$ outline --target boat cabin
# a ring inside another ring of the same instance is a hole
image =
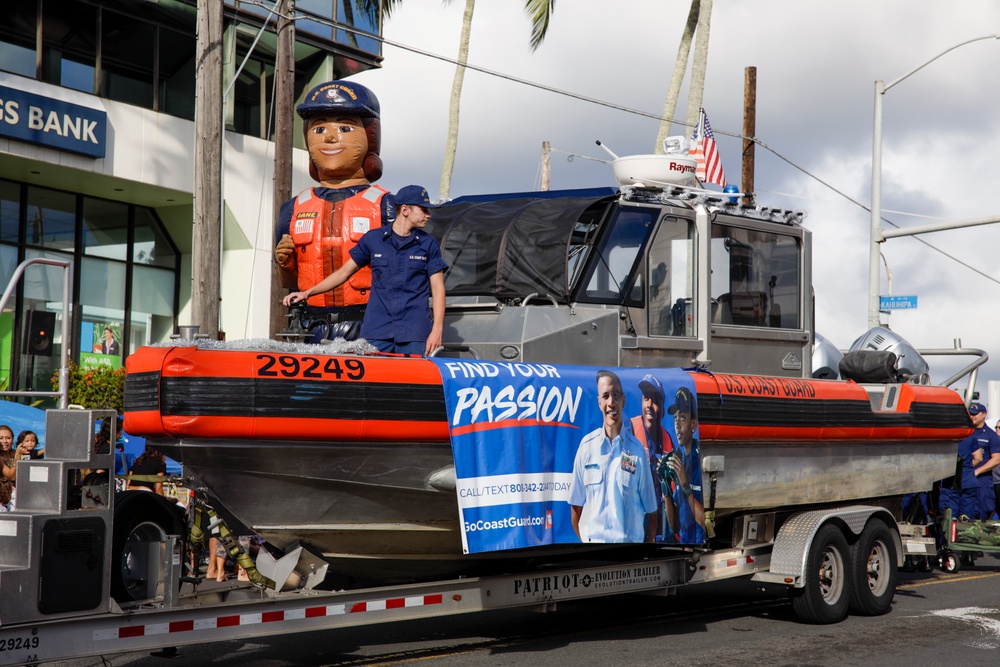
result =
[[[801,212],[743,206],[732,197],[674,186],[658,187],[626,186],[619,190],[610,188],[464,197],[435,210],[427,229],[439,240],[446,262],[447,305],[442,356],[536,362],[639,367],[710,365],[712,371],[803,377],[811,377],[813,316],[811,287],[810,232],[801,226]]]

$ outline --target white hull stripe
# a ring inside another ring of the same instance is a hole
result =
[[[95,630],[93,634],[94,641],[101,641],[177,633],[200,630],[206,630],[325,617],[442,604],[444,597],[440,594],[355,602],[349,606],[345,604],[336,604],[254,613],[226,615],[202,619],[179,620],[167,623],[153,623],[142,625],[126,625],[115,628]]]

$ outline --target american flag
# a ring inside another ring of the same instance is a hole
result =
[[[725,188],[727,183],[714,137],[710,124],[703,107],[700,111],[698,124],[695,128],[692,138],[692,147],[688,153],[695,157],[697,163],[696,176],[702,183],[713,183]]]

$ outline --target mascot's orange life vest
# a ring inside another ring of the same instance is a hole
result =
[[[296,247],[297,283],[299,291],[308,289],[342,266],[349,257],[349,252],[370,228],[381,226],[381,200],[388,191],[373,185],[364,191],[338,202],[329,202],[315,194],[312,188],[302,191],[295,200],[289,232]],[[309,298],[307,304],[317,307],[362,305],[367,303],[371,282],[371,267],[363,267],[339,288]]]

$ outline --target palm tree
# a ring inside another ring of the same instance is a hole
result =
[[[464,82],[465,66],[467,60],[472,18],[474,11],[475,0],[466,0],[465,9],[463,15],[462,29],[456,68],[452,86],[449,109],[449,122],[439,190],[439,199],[444,200],[449,198],[451,181],[457,149],[461,92]]]
[[[466,0],[456,71],[453,81],[449,111],[449,125],[438,198],[443,200],[449,198],[451,181],[457,149],[460,101],[468,53],[469,40],[475,0]],[[554,10],[555,0],[525,0],[525,10],[533,22],[530,44],[533,51],[541,44],[547,32],[551,15]]]
[[[457,148],[461,94],[464,80],[475,0],[466,0],[455,75],[453,81],[449,111],[449,124],[439,192],[439,198],[443,200],[449,198],[451,181]],[[533,51],[542,43],[547,32],[551,16],[554,10],[555,0],[525,0],[524,8],[531,20],[532,27],[530,45]],[[359,11],[368,12],[377,5],[384,20],[390,16],[392,11],[403,0],[354,0]],[[447,4],[452,0],[443,0]]]
[[[655,153],[660,154],[664,152],[663,141],[669,134],[670,128],[678,99],[681,85],[689,58],[692,38],[696,35],[694,60],[692,64],[692,77],[689,89],[688,106],[686,121],[686,135],[690,138],[694,126],[697,122],[700,108],[702,104],[707,63],[710,23],[713,0],[692,0],[688,17],[678,50],[677,56],[654,148]]]

